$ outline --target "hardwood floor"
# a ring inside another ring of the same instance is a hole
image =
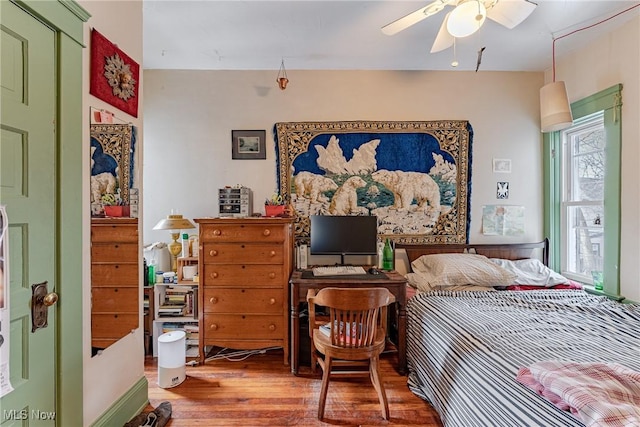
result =
[[[149,383],[149,396],[150,404],[145,411],[150,411],[164,401],[172,402],[172,416],[167,427],[196,426],[240,426],[247,427],[270,426],[318,426],[337,425],[370,426],[377,425],[400,426],[442,426],[435,410],[426,402],[415,395],[408,389],[406,376],[400,376],[395,370],[396,358],[394,354],[384,355],[381,363],[383,379],[390,407],[390,421],[385,421],[381,416],[377,396],[368,379],[337,379],[330,382],[324,421],[317,420],[317,407],[321,381],[318,373],[315,377],[308,368],[302,369],[299,377],[291,374],[290,367],[283,364],[283,351],[278,349],[250,357],[242,361],[214,360],[198,366],[186,366],[187,377],[183,383],[173,388],[164,389],[157,386],[157,358],[148,357],[145,362],[145,374]]]

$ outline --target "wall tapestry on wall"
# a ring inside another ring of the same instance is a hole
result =
[[[401,243],[468,243],[468,236],[471,183],[471,148],[473,132],[468,121],[443,121],[395,122],[354,121],[350,122],[298,122],[276,123],[275,130],[278,187],[283,198],[289,202],[294,211],[297,241],[307,243],[309,235],[309,215],[376,215],[379,220],[379,234]]]
[[[93,28],[91,34],[91,61],[90,84],[90,93],[100,99],[137,118],[138,99],[139,65],[115,45]]]
[[[129,124],[91,124],[90,128],[91,158],[91,211],[93,216],[101,216],[105,215],[104,206],[129,206],[129,190],[133,185],[134,156],[136,137],[136,127]]]

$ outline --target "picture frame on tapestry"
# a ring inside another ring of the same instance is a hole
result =
[[[232,159],[237,159],[241,160],[248,159],[266,159],[266,130],[232,130]]]

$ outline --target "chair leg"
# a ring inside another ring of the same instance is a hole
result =
[[[320,363],[320,364],[323,369],[323,376],[322,380],[321,391],[319,400],[318,415],[318,419],[322,420],[324,417],[324,413],[329,382],[330,380],[330,375],[332,367],[332,358],[328,356],[325,356],[324,361]]]
[[[379,357],[373,357],[370,362],[370,375],[372,383],[378,395],[382,415],[385,420],[389,420],[389,410],[387,398],[381,378],[379,370]]]

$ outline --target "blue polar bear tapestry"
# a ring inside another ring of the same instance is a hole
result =
[[[283,199],[289,203],[295,218],[296,241],[308,244],[310,215],[374,215],[378,217],[378,233],[382,239],[388,237],[399,243],[468,243],[468,236],[471,188],[471,148],[473,132],[469,121],[435,121],[401,122],[354,121],[350,122],[299,122],[277,123],[274,127],[278,188]]]

